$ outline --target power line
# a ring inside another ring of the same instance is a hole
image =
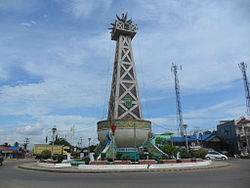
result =
[[[169,131],[174,131],[170,128],[167,128],[164,126],[157,124],[153,122],[152,121],[153,125],[155,125],[161,128]]]

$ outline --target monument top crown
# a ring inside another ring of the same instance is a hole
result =
[[[130,36],[132,40],[135,35],[137,30],[137,25],[132,22],[132,19],[127,20],[127,13],[122,13],[122,17],[120,18],[117,14],[116,16],[117,18],[114,23],[112,23],[110,24],[114,27],[110,28],[108,28],[112,30],[111,33],[111,39],[114,40],[118,40],[120,35],[123,35]]]

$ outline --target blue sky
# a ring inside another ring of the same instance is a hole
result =
[[[0,0],[0,143],[17,141],[22,143],[25,137],[31,137],[31,143],[44,143],[45,136],[50,134],[50,128],[56,125],[58,129],[58,134],[70,138],[69,133],[70,128],[75,124],[75,144],[82,135],[86,144],[88,136],[92,138],[93,143],[97,143],[96,122],[102,119],[106,119],[114,54],[115,42],[110,40],[109,24],[114,21],[116,13],[120,14],[126,10],[140,29],[133,41],[133,46],[143,110],[144,118],[153,121],[153,132],[176,131],[176,113],[174,83],[174,77],[170,70],[172,62],[183,67],[179,74],[184,122],[188,124],[189,133],[198,128],[202,130],[215,130],[218,122],[223,119],[235,119],[245,115],[245,106],[244,91],[241,72],[238,67],[238,63],[243,62],[250,63],[250,0],[168,0],[164,1],[150,0],[34,0]]]

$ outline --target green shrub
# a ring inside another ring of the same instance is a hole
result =
[[[96,161],[99,155],[96,153],[94,154],[94,158]]]
[[[180,152],[180,157],[183,158],[191,158],[191,153],[186,151],[187,150],[184,150]]]
[[[61,155],[56,154],[52,156],[52,159],[58,162],[59,163],[61,163],[63,161],[64,157],[64,156],[60,154]]]
[[[164,154],[162,154],[161,157],[163,159],[169,159],[169,156]]]
[[[71,156],[74,160],[75,159],[79,158],[79,153],[77,152],[71,152]]]
[[[57,156],[57,160],[60,164],[63,160],[64,158],[64,156],[60,154],[60,155]]]
[[[205,158],[206,154],[207,154],[207,150],[203,149],[198,149],[200,150],[194,151],[190,154],[192,154],[192,157],[199,158]]]
[[[122,157],[122,153],[117,153],[116,155],[116,159],[120,160]]]
[[[125,155],[127,154],[123,155],[122,156],[122,160],[129,160],[130,159],[130,155]]]
[[[180,150],[177,148],[177,147],[169,145],[165,145],[161,147],[161,150],[165,153],[170,157],[176,156],[178,151]]]
[[[57,155],[53,155],[52,158],[53,160],[57,160]]]
[[[84,160],[85,164],[89,164],[90,162],[90,158],[89,157],[85,157]]]
[[[142,161],[143,160],[147,159],[147,156],[143,153],[139,153],[139,157]]]
[[[43,150],[41,153],[41,158],[43,159],[47,159],[51,157],[51,151],[49,150]]]
[[[101,153],[101,160],[106,160],[106,154],[105,153]]]

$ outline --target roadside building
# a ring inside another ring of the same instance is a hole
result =
[[[0,146],[0,151],[1,151],[3,156],[5,157],[3,158],[13,158],[13,156],[14,150],[7,148],[9,147]]]
[[[226,120],[220,121],[218,126],[217,124],[217,128],[218,134],[223,140],[223,149],[229,151],[230,154],[241,154],[248,155],[248,154],[250,150],[249,146],[250,128],[250,120],[248,120],[243,117],[238,120]]]
[[[234,154],[239,152],[239,150],[237,142],[238,138],[237,139],[236,128],[236,121],[234,120],[224,120],[219,122],[219,125],[217,125],[217,132],[219,136],[223,139],[223,150],[225,150],[229,152],[229,154]]]
[[[25,151],[20,147],[7,147],[12,150],[13,150],[13,158],[24,158],[25,156]]]
[[[10,147],[0,146],[0,151],[2,151],[2,155],[3,153],[4,158],[24,158],[25,156],[25,152],[21,149],[23,148],[17,147]]]
[[[250,120],[244,119],[246,118],[242,118],[237,122],[236,127],[236,133],[238,138],[237,142],[239,151],[242,156],[248,156],[250,152],[250,148],[249,144],[250,140]]]
[[[205,148],[212,149],[217,151],[221,151],[222,149],[222,141],[220,137],[214,134],[200,134],[198,135],[190,135],[182,137],[172,137],[172,138],[168,140],[168,143],[173,145],[176,146],[182,147],[188,145],[188,147],[192,149]]]
[[[163,132],[165,133],[158,134],[154,134],[154,137],[152,141],[153,144],[158,146],[159,147],[163,145],[167,144],[168,140],[173,137],[173,133],[171,132]]]

